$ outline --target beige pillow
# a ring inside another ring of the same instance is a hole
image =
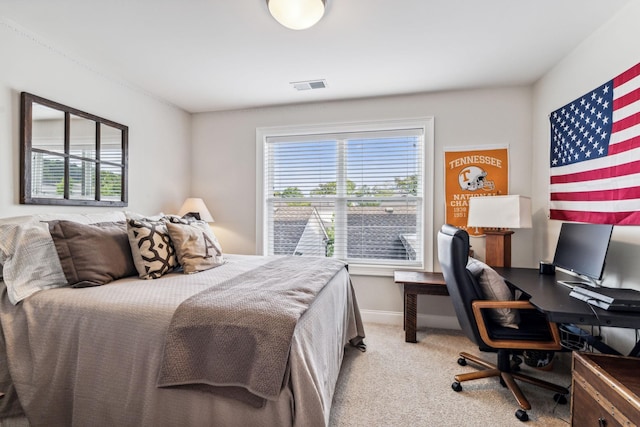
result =
[[[488,300],[509,301],[514,301],[514,296],[511,290],[502,277],[493,269],[484,263],[473,258],[469,258],[467,269],[477,277],[480,286],[483,293],[484,298]],[[517,329],[520,319],[519,313],[517,309],[490,309],[488,312],[491,319],[503,326]]]
[[[189,223],[179,223],[167,222],[166,225],[177,255],[178,261],[182,266],[184,273],[188,274],[206,270],[216,267],[224,263],[221,247],[217,239],[206,222],[197,220]]]

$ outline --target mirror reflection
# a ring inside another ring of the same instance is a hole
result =
[[[127,147],[128,127],[119,124],[28,93],[22,93],[22,137],[21,156],[22,160],[21,203],[32,204],[61,204],[107,206],[127,206]]]

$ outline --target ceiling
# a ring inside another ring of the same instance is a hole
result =
[[[312,29],[297,31],[280,26],[269,14],[264,0],[0,0],[0,16],[25,30],[39,40],[86,66],[190,112],[220,111],[275,105],[483,87],[531,84],[632,0],[327,0],[327,10],[323,19]],[[289,83],[325,78],[327,88],[297,92]]]

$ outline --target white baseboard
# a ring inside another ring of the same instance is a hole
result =
[[[397,312],[374,310],[360,310],[363,322],[367,322],[402,326],[404,317],[402,312]],[[460,327],[456,317],[450,316],[445,316],[418,314],[417,319],[417,324],[418,328],[423,327],[428,327],[446,329],[452,329],[459,330]]]

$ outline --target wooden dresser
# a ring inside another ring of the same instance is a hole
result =
[[[636,426],[640,424],[640,358],[604,355],[600,354],[573,352],[571,418],[572,427],[591,427]]]

